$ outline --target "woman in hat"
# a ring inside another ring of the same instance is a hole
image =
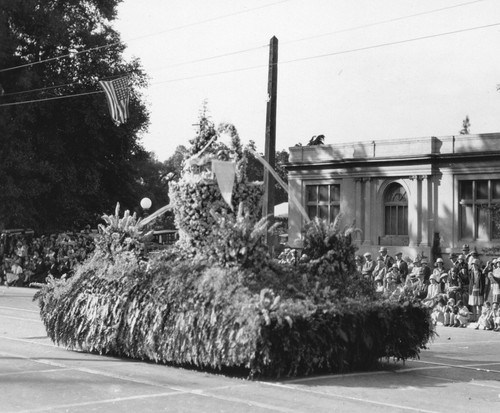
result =
[[[494,268],[491,274],[490,273],[491,279],[492,303],[496,303],[494,302],[500,303],[500,258],[497,258],[494,262]]]
[[[430,278],[430,283],[427,289],[427,294],[423,301],[424,304],[429,307],[433,307],[439,298],[440,294],[440,282],[439,284],[440,279],[438,274],[437,273],[433,273]]]
[[[444,267],[444,262],[442,258],[437,258],[437,259],[435,263],[436,268],[433,271],[432,275],[436,280],[439,286],[439,293],[441,293],[445,292],[445,285],[448,274],[447,270]]]
[[[454,265],[457,270],[458,274],[462,287],[462,301],[468,303],[469,285],[469,270],[466,262],[465,261],[465,255],[460,254],[457,260]]]
[[[481,308],[484,302],[484,275],[479,267],[480,263],[479,259],[474,259],[471,263],[470,275],[469,288],[469,298],[468,303],[471,307],[472,313],[470,321],[476,321],[481,313]]]
[[[491,302],[490,294],[491,290],[491,279],[492,281],[491,275],[493,271],[494,267],[493,265],[493,261],[487,261],[486,265],[485,266],[482,270],[485,285],[484,286],[484,292],[483,296],[484,302],[489,301]]]

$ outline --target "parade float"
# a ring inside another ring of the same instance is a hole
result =
[[[118,206],[114,215],[102,217],[106,223],[101,225],[94,255],[78,268],[74,276],[67,280],[50,279],[36,295],[47,334],[58,345],[71,349],[152,361],[165,364],[256,377],[276,377],[334,373],[374,368],[381,359],[403,360],[417,357],[434,334],[428,309],[415,302],[377,299],[372,284],[357,274],[354,263],[355,246],[352,241],[353,228],[342,228],[340,218],[330,225],[317,219],[310,222],[304,235],[303,261],[280,263],[271,257],[263,240],[266,231],[272,230],[261,215],[262,184],[249,182],[245,172],[246,159],[237,141],[228,146],[218,143],[216,129],[200,128],[181,178],[169,185],[169,194],[180,238],[172,248],[144,257],[139,246],[148,232],[140,220],[126,212],[122,216]]]

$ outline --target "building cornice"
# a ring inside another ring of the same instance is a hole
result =
[[[441,164],[461,162],[468,163],[470,162],[500,160],[500,151],[483,151],[481,152],[457,153],[434,154],[424,155],[403,155],[372,158],[355,158],[323,160],[315,162],[311,161],[307,162],[290,162],[284,165],[288,171],[307,170],[344,169],[351,169],[360,167],[367,168],[372,168],[398,166],[405,165],[413,167],[419,165],[439,166]]]

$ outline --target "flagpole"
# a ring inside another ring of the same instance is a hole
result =
[[[278,51],[278,40],[274,35],[270,41],[269,67],[268,74],[268,98],[266,114],[265,149],[265,159],[272,168],[275,169],[276,143],[276,120],[277,98]],[[268,224],[270,226],[274,224],[275,188],[275,180],[271,173],[266,169],[264,169],[264,196],[262,213],[264,217],[269,217]],[[270,253],[273,252],[274,237],[266,233],[266,241]]]

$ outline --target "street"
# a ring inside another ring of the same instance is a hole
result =
[[[65,350],[54,345],[47,337],[37,307],[32,298],[36,290],[24,288],[7,288],[0,286],[0,412],[161,412],[385,412],[495,412],[500,408],[500,333],[496,332],[438,326],[439,337],[421,355],[421,359],[397,363],[389,361],[376,371],[272,381],[252,381],[138,361]]]

